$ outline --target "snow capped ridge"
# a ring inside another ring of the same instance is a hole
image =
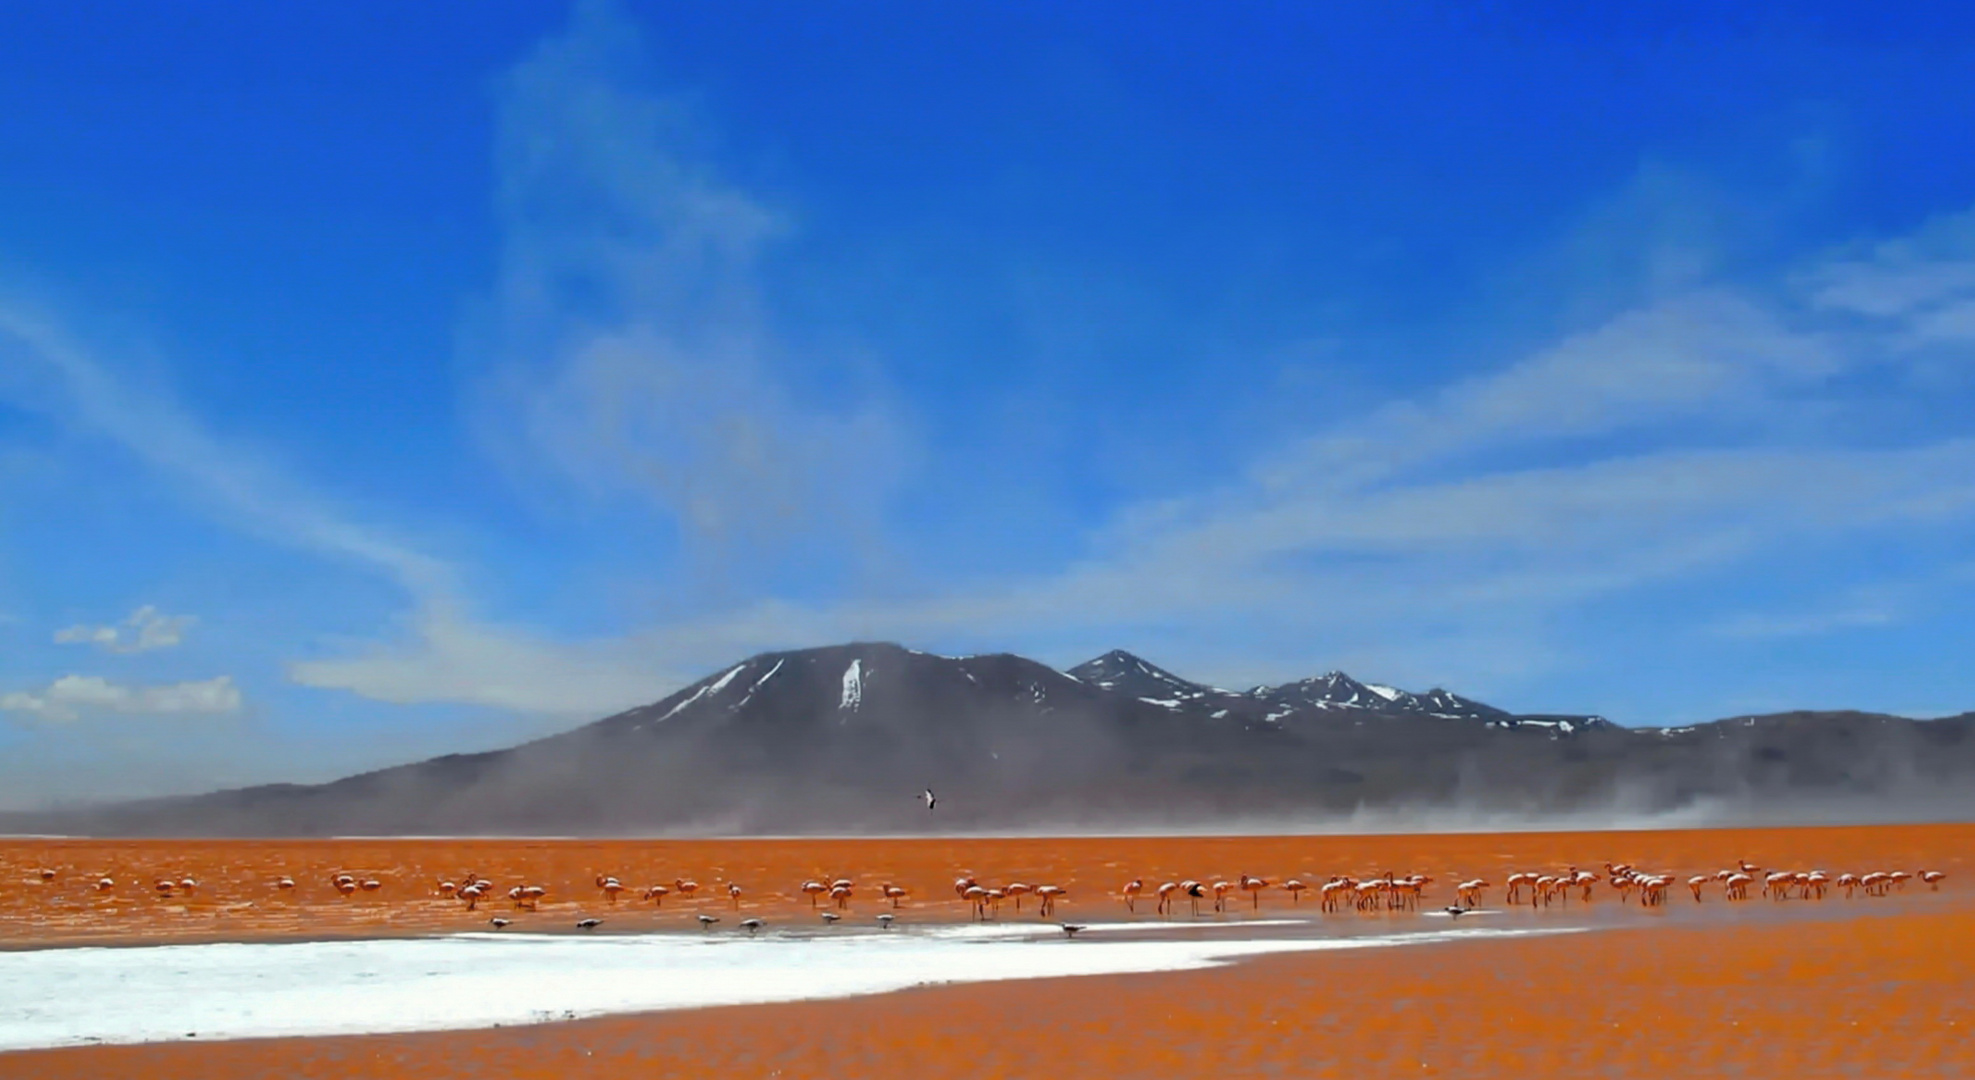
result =
[[[1437,686],[1420,694],[1387,684],[1361,681],[1335,668],[1319,675],[1280,685],[1260,685],[1241,692],[1223,690],[1187,680],[1119,648],[1068,670],[1068,675],[1091,686],[1128,695],[1141,703],[1218,720],[1233,718],[1240,723],[1276,726],[1314,717],[1424,717],[1452,721],[1479,721],[1507,729],[1520,726],[1516,715]],[[1530,716],[1531,726],[1564,735],[1610,724],[1597,716]]]
[[[707,724],[803,723],[800,717],[826,718],[830,727],[897,724],[929,709],[974,708],[967,701],[1010,703],[1025,714],[1085,714],[1092,710],[1124,716],[1153,712],[1169,719],[1159,723],[1200,724],[1224,729],[1321,730],[1327,725],[1368,726],[1426,720],[1546,733],[1552,738],[1570,737],[1611,724],[1601,718],[1575,715],[1517,715],[1438,687],[1416,693],[1391,684],[1363,681],[1337,669],[1300,680],[1233,691],[1189,680],[1121,648],[1061,671],[1006,652],[958,656],[942,655],[882,642],[855,643],[764,653],[717,671],[660,702],[622,715],[613,724],[651,730]]]

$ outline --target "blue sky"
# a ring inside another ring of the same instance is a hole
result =
[[[1566,7],[1381,5],[1351,14],[1292,6],[1023,5],[970,15],[918,6],[621,3],[165,7],[147,14],[42,5],[0,39],[0,775],[9,805],[329,776],[426,754],[497,746],[647,700],[753,651],[876,638],[942,651],[1014,650],[1063,666],[1123,646],[1190,676],[1236,686],[1339,669],[1416,689],[1442,684],[1513,709],[1590,711],[1645,725],[1793,707],[1862,707],[1930,716],[1975,707],[1967,650],[1975,576],[1975,17],[1961,10],[1752,7],[1734,17],[1659,5],[1595,18]]]

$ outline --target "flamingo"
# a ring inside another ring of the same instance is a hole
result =
[[[1793,875],[1786,872],[1773,872],[1765,875],[1763,890],[1764,894],[1774,900],[1782,900],[1788,898],[1788,890],[1794,882]]]
[[[1197,881],[1188,880],[1181,883],[1181,887],[1190,900],[1192,916],[1199,916],[1199,902],[1204,894],[1201,884]]]
[[[1033,891],[1030,885],[1017,881],[1009,884],[1003,888],[1004,895],[1014,898],[1016,911],[1021,912],[1021,897]]]
[[[450,898],[456,896],[459,889],[457,882],[449,880],[442,880],[437,883],[435,890],[441,896]]]
[[[970,885],[963,891],[962,898],[968,901],[972,904],[976,918],[985,921],[986,913],[986,901],[988,890],[978,885]]]
[[[274,887],[278,890],[286,891],[296,889],[296,884],[293,878],[289,877],[282,877],[275,882]]]
[[[643,898],[654,901],[655,907],[662,907],[664,897],[670,893],[670,888],[662,884],[654,884],[643,894]]]
[[[1922,881],[1934,891],[1938,891],[1940,884],[1946,877],[1945,872],[1934,870],[1923,870],[1919,875]]]
[[[38,871],[38,876],[42,882],[49,882],[54,880],[57,875],[57,871],[51,868],[43,868]]]
[[[1705,885],[1712,879],[1708,875],[1691,876],[1687,882],[1696,903],[1702,902],[1702,891]]]
[[[821,882],[812,879],[804,881],[800,887],[800,891],[807,895],[811,901],[813,910],[818,906],[818,897],[828,891],[828,886]]]
[[[155,882],[154,887],[157,894],[160,898],[167,898],[171,896],[175,887],[175,883],[168,879],[162,879]]]
[[[1725,884],[1728,900],[1748,900],[1748,887],[1754,880],[1751,875],[1739,872],[1730,875]]]
[[[1215,895],[1214,908],[1215,912],[1225,912],[1225,895],[1234,888],[1233,884],[1225,880],[1215,880],[1210,887]]]
[[[1047,918],[1053,912],[1055,904],[1059,898],[1067,895],[1067,890],[1054,885],[1039,885],[1034,888],[1034,892],[1039,898],[1039,917]]]
[[[380,890],[382,884],[379,880],[373,879],[365,879],[359,883],[359,887],[364,891],[369,892],[376,892]]]
[[[616,877],[605,877],[598,883],[598,887],[605,895],[607,902],[614,905],[617,901],[619,893],[623,891],[624,887]]]
[[[1588,903],[1593,899],[1593,887],[1599,878],[1595,873],[1588,871],[1577,871],[1574,876],[1574,884],[1580,888],[1581,894],[1581,900]]]
[[[1268,886],[1269,882],[1264,879],[1243,874],[1238,883],[1240,888],[1250,893],[1253,910],[1259,911],[1259,893]]]
[[[729,883],[727,890],[734,910],[738,910],[740,905],[740,900],[743,891],[741,886],[736,883]]]
[[[683,896],[690,899],[699,887],[697,882],[686,879],[675,879],[674,888]]]
[[[847,883],[839,883],[832,886],[829,894],[835,902],[835,906],[840,910],[847,910],[852,893],[852,887]]]
[[[1124,885],[1121,892],[1129,912],[1135,912],[1135,900],[1144,887],[1144,883],[1142,879],[1135,878]]]
[[[195,892],[198,886],[198,882],[193,878],[188,876],[181,879],[178,883],[180,890],[189,893]]]
[[[1282,886],[1285,891],[1289,892],[1292,898],[1292,905],[1295,906],[1300,900],[1300,893],[1306,889],[1307,885],[1299,879],[1292,878],[1285,881]]]
[[[111,878],[106,876],[99,879],[94,886],[96,891],[101,892],[109,892],[115,888],[115,881]]]
[[[903,898],[908,894],[908,890],[894,884],[886,883],[881,888],[881,894],[890,901],[894,910],[898,909]]]
[[[962,876],[954,881],[954,890],[958,896],[964,899],[968,889],[978,885],[977,879],[972,876]]]
[[[1168,914],[1171,902],[1171,894],[1179,888],[1178,884],[1170,881],[1162,883],[1155,891],[1157,898],[1156,910],[1162,917]]]
[[[1488,885],[1487,881],[1480,879],[1475,879],[1459,883],[1456,887],[1457,905],[1472,909],[1478,906],[1482,892]]]

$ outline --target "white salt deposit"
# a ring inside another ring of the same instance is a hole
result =
[[[1053,926],[1029,924],[862,931],[766,933],[756,940],[730,933],[600,936],[478,934],[433,938],[291,943],[240,943],[0,952],[0,1051],[82,1044],[480,1028],[618,1013],[875,994],[924,984],[1192,969],[1259,954],[1410,944],[1477,936],[1513,936],[1554,931],[1455,930],[1358,937],[1254,936],[1261,927],[1306,925],[1294,919],[1210,927],[1105,923],[1070,941]]]

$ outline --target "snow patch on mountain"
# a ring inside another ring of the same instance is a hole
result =
[[[863,693],[863,673],[860,658],[852,660],[842,677],[842,691],[839,706],[839,710],[855,710],[861,705]]]

